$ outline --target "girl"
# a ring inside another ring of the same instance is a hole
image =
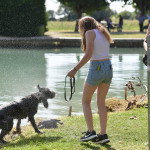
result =
[[[90,60],[90,65],[89,70],[84,86],[82,99],[82,103],[84,115],[87,125],[88,130],[87,130],[86,134],[82,137],[81,137],[80,141],[90,141],[90,140],[96,143],[105,143],[110,142],[106,133],[107,115],[107,111],[105,105],[105,99],[109,89],[113,74],[112,71],[112,67],[111,63],[109,59],[109,53],[110,43],[112,43],[113,42],[109,34],[106,29],[93,18],[88,16],[85,17],[81,18],[79,21],[79,27],[80,33],[82,37],[82,48],[85,53],[83,57],[75,67],[69,71],[67,75],[71,78],[75,75],[78,70]],[[97,89],[97,105],[99,114],[100,124],[100,132],[97,136],[93,128],[93,120],[92,116],[91,103],[92,97],[96,89]]]

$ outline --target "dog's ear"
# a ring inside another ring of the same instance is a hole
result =
[[[38,83],[37,88],[38,88],[40,93],[41,89]]]

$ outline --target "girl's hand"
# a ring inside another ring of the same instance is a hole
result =
[[[68,73],[67,76],[70,76],[68,77],[73,78],[75,75],[77,71],[75,69],[71,69]]]

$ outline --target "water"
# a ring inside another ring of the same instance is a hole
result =
[[[18,100],[25,96],[38,91],[36,87],[38,83],[42,87],[47,87],[56,92],[56,98],[49,100],[49,108],[45,109],[40,103],[38,112],[35,117],[50,118],[56,118],[64,115],[68,115],[69,106],[73,106],[73,114],[82,114],[82,107],[81,100],[84,80],[88,70],[89,64],[88,62],[76,75],[76,91],[71,101],[67,103],[64,99],[64,80],[66,75],[69,70],[75,66],[79,60],[83,57],[83,53],[80,49],[70,48],[65,48],[61,49],[40,50],[10,49],[0,49],[0,105],[4,105],[14,100]],[[147,72],[146,68],[142,62],[144,51],[143,49],[116,49],[112,48],[110,58],[113,65],[114,75],[110,89],[107,98],[114,97],[124,99],[124,88],[126,83],[130,80],[132,76],[140,77],[144,84],[147,84]],[[92,106],[93,112],[97,112],[96,103],[96,97],[94,93],[92,102]],[[137,88],[138,91],[137,94],[141,94],[145,91]],[[129,95],[133,95],[133,93],[128,92]],[[69,81],[67,85],[69,86]]]

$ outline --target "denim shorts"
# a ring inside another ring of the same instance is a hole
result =
[[[113,71],[112,67],[111,62],[110,60],[105,60],[103,61],[90,61],[90,65],[88,74],[86,80],[87,83],[93,86],[97,86],[101,84],[102,83],[107,83],[105,84],[111,83],[111,81],[113,77]]]

